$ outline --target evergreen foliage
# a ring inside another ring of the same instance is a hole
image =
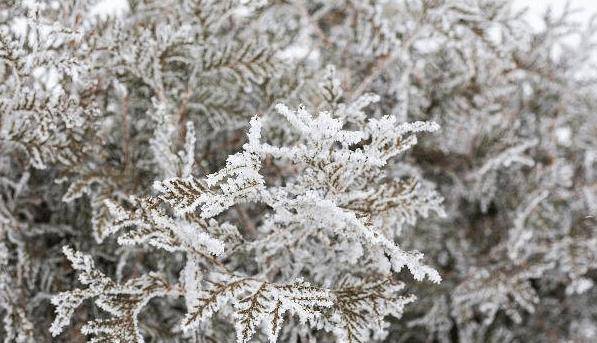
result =
[[[102,0],[6,1],[0,3],[0,312],[0,337],[6,342],[431,342],[552,342],[591,342],[597,340],[597,81],[594,66],[596,21],[574,23],[569,6],[559,16],[547,11],[543,30],[534,30],[508,0],[267,1],[263,0],[129,0],[121,13],[97,14]]]

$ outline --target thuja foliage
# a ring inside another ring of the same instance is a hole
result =
[[[572,20],[570,7],[557,15],[546,12],[543,29],[534,29],[505,0],[287,1],[213,0],[129,0],[119,13],[99,13],[106,1],[70,0],[66,1],[5,1],[0,4],[0,312],[0,336],[7,342],[373,342],[429,342],[596,341],[597,335],[597,100],[594,63],[596,21],[581,25]]]

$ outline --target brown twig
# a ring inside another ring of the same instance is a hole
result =
[[[332,48],[332,43],[325,33],[322,31],[317,22],[309,13],[307,8],[305,5],[304,1],[298,1],[297,6],[301,13],[301,14],[309,24],[313,31],[325,48]]]
[[[252,237],[256,237],[257,236],[257,232],[255,224],[252,221],[249,217],[245,209],[239,205],[235,205],[235,209],[239,216],[239,218],[247,234]]]
[[[129,108],[129,101],[128,94],[125,94],[122,101],[123,111],[123,135],[122,140],[123,158],[123,162],[124,166],[123,171],[124,175],[129,175],[130,170],[130,141],[129,120],[128,116]]]

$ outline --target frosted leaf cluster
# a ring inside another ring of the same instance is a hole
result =
[[[266,1],[262,0],[119,0],[7,1],[0,3],[0,333],[3,342],[432,342],[592,342],[597,340],[597,87],[595,79],[596,21],[575,22],[573,8],[545,12],[542,29],[534,29],[509,0]],[[112,2],[117,10],[103,11]]]

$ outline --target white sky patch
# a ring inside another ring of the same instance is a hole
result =
[[[99,16],[101,18],[105,18],[113,16],[119,16],[123,14],[128,12],[129,10],[128,2],[125,0],[103,0],[94,5],[91,10],[91,14],[95,16]]]
[[[308,57],[311,59],[318,59],[319,51],[309,49],[307,45],[297,45],[299,44],[290,46],[284,50],[280,51],[277,55],[278,58],[285,60],[299,60]]]

